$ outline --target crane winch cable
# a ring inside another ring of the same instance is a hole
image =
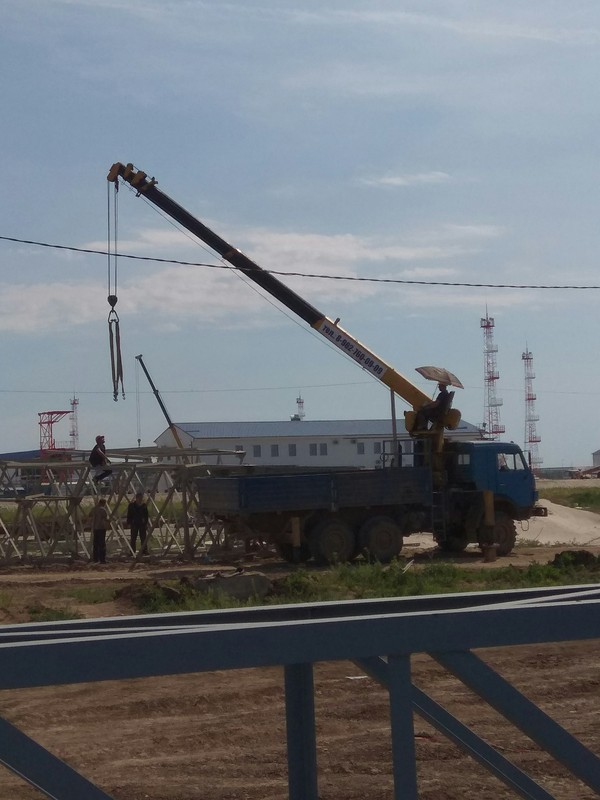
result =
[[[118,276],[118,186],[116,182],[113,194],[112,210],[114,215],[114,226],[111,236],[111,192],[109,187],[107,198],[107,238],[108,274],[108,295],[107,299],[110,307],[108,318],[109,342],[114,401],[118,401],[119,389],[120,384],[123,399],[125,399],[125,393],[123,379],[123,370],[121,350],[120,323],[118,315],[115,308],[118,300],[117,294]]]
[[[135,370],[135,381],[136,403],[136,412],[137,434],[137,439],[138,447],[142,446],[141,445],[141,440],[142,436],[141,431],[141,419],[140,396],[139,364],[139,363],[136,359]]]

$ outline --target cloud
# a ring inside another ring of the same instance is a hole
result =
[[[458,224],[446,223],[439,229],[439,236],[444,239],[458,239],[462,240],[469,239],[480,239],[495,238],[500,236],[504,233],[505,229],[501,226],[486,224]]]
[[[534,3],[528,10],[531,21],[526,21],[521,7],[518,22],[506,21],[511,12],[504,9],[502,21],[492,14],[476,16],[471,8],[463,15],[448,10],[448,4],[443,4],[441,13],[426,13],[396,10],[353,10],[347,9],[340,11],[326,9],[314,12],[298,11],[295,16],[298,22],[315,25],[368,25],[387,28],[413,28],[446,30],[466,38],[486,39],[491,38],[512,40],[519,39],[559,44],[596,44],[600,39],[600,32],[597,28],[583,24],[579,26],[573,25],[573,16],[570,12],[565,19],[565,24],[548,25],[546,5],[541,4],[538,13]]]
[[[390,174],[378,177],[368,178],[361,179],[361,182],[370,186],[377,186],[406,187],[422,185],[429,185],[445,183],[451,179],[448,173],[440,171],[429,171],[420,173],[408,174],[400,174],[394,175]]]
[[[494,225],[449,223],[413,235],[410,240],[372,238],[349,234],[322,234],[274,231],[261,228],[237,229],[235,236],[243,252],[266,270],[329,276],[333,279],[281,275],[275,276],[326,315],[329,307],[359,303],[375,297],[382,307],[411,307],[411,311],[442,306],[471,308],[484,303],[480,292],[466,288],[393,286],[383,280],[478,283],[486,280],[478,273],[474,276],[469,258],[480,251],[482,243],[504,234],[502,228]],[[119,260],[118,314],[122,318],[134,316],[164,330],[175,327],[206,326],[223,329],[273,327],[282,323],[278,314],[267,311],[265,301],[277,307],[277,301],[240,272],[228,267],[211,251],[203,250],[203,261],[213,262],[217,268],[144,263],[142,270],[136,261]],[[38,334],[107,321],[106,288],[98,282],[45,282],[32,285],[21,283],[0,285],[0,331]],[[120,251],[200,263],[194,243],[179,231],[144,228],[121,244]],[[523,304],[525,296],[531,303],[531,293],[495,293],[495,306]],[[84,246],[91,249],[104,249],[105,242],[91,241]],[[495,270],[493,283],[501,283],[505,271]],[[380,278],[382,282],[364,280],[343,281],[347,278]],[[227,226],[215,225],[227,237]],[[552,299],[548,293],[540,302]]]
[[[380,63],[373,65],[364,61],[348,60],[341,57],[335,60],[331,59],[314,68],[307,68],[282,76],[280,80],[282,87],[287,91],[291,90],[304,93],[311,91],[313,98],[324,93],[340,98],[369,98],[420,97],[429,96],[433,98],[442,97],[451,85],[451,80],[442,76],[410,73],[409,75],[399,71],[396,63]]]
[[[98,304],[94,298],[102,298],[105,303],[106,291],[101,285],[94,287],[57,282],[53,283],[47,282],[33,285],[17,284],[0,284],[0,330],[19,334],[40,333],[63,330],[85,324],[98,317]],[[109,314],[107,305],[104,314]]]
[[[214,23],[219,20],[230,23],[235,18],[244,29],[250,25],[272,23],[278,26],[324,28],[345,26],[362,30],[365,26],[384,29],[413,29],[450,31],[461,37],[483,39],[529,40],[558,44],[596,44],[600,38],[600,33],[597,28],[589,24],[585,7],[579,10],[576,6],[553,6],[550,15],[546,3],[517,4],[513,12],[509,4],[502,4],[502,16],[476,10],[463,4],[442,4],[429,3],[429,12],[400,10],[393,5],[388,9],[374,9],[368,4],[362,9],[322,7],[317,10],[308,10],[295,4],[231,2],[216,3],[196,0],[168,4],[161,0],[39,0],[30,4],[34,7],[74,8],[106,12],[122,13],[140,20],[176,26],[187,36],[199,35],[194,22],[199,19],[207,27],[207,21]],[[12,5],[21,12],[24,4],[21,0],[12,0]]]

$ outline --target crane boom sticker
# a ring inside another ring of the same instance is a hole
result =
[[[333,344],[349,356],[366,370],[381,380],[387,369],[386,365],[382,362],[372,353],[359,342],[333,322],[326,318],[315,328]]]

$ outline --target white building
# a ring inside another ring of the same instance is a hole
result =
[[[393,452],[393,432],[391,419],[375,420],[329,420],[317,421],[294,418],[290,421],[272,422],[214,422],[174,423],[184,448],[245,451],[244,464],[279,466],[318,467],[327,466],[377,468],[385,465]],[[481,439],[480,430],[475,426],[463,421],[456,430],[448,432],[448,437],[466,440]],[[405,430],[403,420],[398,422],[398,441],[404,454],[412,454],[412,440]],[[155,441],[157,446],[172,447],[177,444],[170,430],[166,429]]]

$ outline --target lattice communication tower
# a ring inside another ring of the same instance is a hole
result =
[[[539,455],[538,445],[541,441],[541,437],[537,433],[536,424],[540,417],[536,414],[535,405],[536,395],[533,391],[533,380],[535,376],[533,369],[533,354],[526,348],[522,355],[522,359],[524,364],[525,382],[525,416],[524,453],[529,462],[530,466],[534,472],[543,463],[543,459]]]
[[[500,409],[504,401],[496,396],[496,383],[500,377],[497,367],[497,353],[498,349],[494,342],[493,331],[495,325],[494,318],[489,317],[486,308],[486,317],[480,319],[480,325],[484,333],[484,418],[482,426],[485,435],[490,438],[494,438],[498,435],[505,432],[505,426],[500,423]]]
[[[305,417],[304,406],[304,401],[300,394],[296,399],[297,408],[297,412],[291,416],[291,421],[301,421]]]
[[[70,446],[72,450],[79,450],[78,415],[77,415],[79,400],[74,395],[70,402],[71,407],[70,420],[70,429],[69,433],[70,437]]]

